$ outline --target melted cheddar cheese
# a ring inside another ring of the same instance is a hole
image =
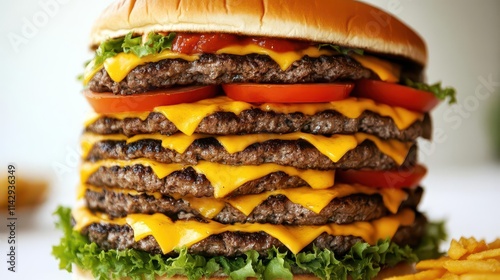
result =
[[[94,60],[88,64],[85,70],[83,80],[84,86],[88,83],[96,73],[104,67],[112,80],[116,82],[120,82],[135,68],[140,65],[152,62],[157,62],[166,59],[182,59],[188,61],[194,61],[199,59],[199,55],[187,55],[166,50],[158,54],[154,54],[142,57],[139,57],[132,53],[120,53],[105,60],[102,66],[95,67]]]
[[[326,49],[320,49],[317,47],[310,47],[303,50],[283,52],[276,52],[260,46],[251,44],[242,46],[240,45],[229,46],[221,49],[216,52],[216,54],[224,54],[243,55],[254,54],[267,55],[278,64],[283,71],[286,71],[294,62],[299,60],[306,56],[315,58],[324,55],[328,55],[330,56],[336,53],[336,52]]]
[[[78,231],[93,223],[99,223],[123,225],[127,224],[134,230],[134,240],[138,241],[152,235],[158,243],[163,253],[165,254],[182,247],[189,247],[196,243],[201,241],[212,235],[228,232],[245,232],[249,233],[264,232],[279,240],[289,249],[296,254],[321,234],[325,232],[330,235],[345,236],[355,236],[360,237],[370,244],[375,244],[379,239],[392,238],[400,226],[409,226],[414,222],[415,214],[412,210],[404,209],[398,213],[369,222],[358,222],[340,225],[334,223],[316,226],[292,226],[265,224],[223,224],[213,221],[202,223],[192,220],[181,220],[173,221],[165,215],[157,213],[152,215],[142,214],[131,214],[124,218],[112,219],[101,213],[94,214],[85,207],[77,207],[72,211],[72,215],[76,222],[74,229]]]
[[[401,68],[400,66],[394,63],[371,56],[363,55],[352,54],[352,57],[360,63],[364,67],[371,70],[377,74],[381,80],[387,82],[396,83],[400,80],[400,76]]]

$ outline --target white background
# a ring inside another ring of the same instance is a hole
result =
[[[41,208],[22,213],[18,230],[18,273],[14,274],[6,272],[6,230],[4,217],[0,222],[0,279],[27,279],[34,276],[38,279],[68,279],[69,275],[56,269],[57,265],[50,255],[51,245],[57,243],[59,233],[53,229],[53,220],[50,214],[58,204],[72,205],[77,182],[78,152],[78,139],[82,129],[82,123],[91,110],[79,92],[82,87],[75,78],[82,72],[83,63],[93,57],[87,47],[90,26],[100,12],[111,1],[41,0],[0,1],[0,179],[8,162],[17,163],[18,177],[43,176],[51,181],[50,198]],[[429,168],[429,174],[424,183],[427,192],[421,208],[433,218],[447,218],[451,236],[471,235],[491,239],[500,236],[500,224],[498,220],[500,191],[500,166],[493,162],[487,117],[490,111],[499,108],[500,72],[500,1],[432,0],[405,0],[367,1],[390,11],[410,25],[427,40],[430,56],[427,73],[428,82],[442,81],[444,85],[453,85],[458,91],[459,104],[451,107],[442,103],[433,113],[435,130],[434,143],[421,142],[421,159]],[[487,80],[494,81],[485,86]]]

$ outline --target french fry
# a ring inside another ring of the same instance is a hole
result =
[[[384,280],[432,280],[440,278],[445,272],[445,270],[439,269],[435,269],[431,270],[427,270],[418,272],[415,274],[406,275],[387,278]]]
[[[451,259],[447,257],[443,257],[438,259],[433,259],[425,260],[421,261],[416,264],[416,269],[421,270],[438,269],[442,269],[444,264],[447,261]]]
[[[469,239],[464,239],[466,240],[464,245],[467,250],[468,254],[472,254],[483,251],[488,249],[488,247],[485,241],[484,240],[478,241],[474,238],[467,238]]]
[[[472,254],[473,254],[484,251],[489,249],[489,248],[485,241],[483,240],[480,242],[479,242],[477,247],[475,248],[474,249],[471,253]]]
[[[441,269],[434,269],[432,270],[428,270],[419,272],[415,274],[415,280],[431,280],[436,279],[442,276],[445,272],[445,270]]]
[[[459,240],[461,241],[457,241],[453,239],[451,242],[450,247],[448,251],[448,256],[452,259],[457,260],[459,259],[466,254],[467,254],[467,250],[463,244],[462,239]]]
[[[434,269],[432,270],[428,270],[419,272],[416,274],[416,280],[431,280],[436,279],[442,276],[445,272],[445,270],[441,269]]]
[[[398,276],[391,277],[384,279],[387,280],[416,280],[415,275],[416,274],[408,274],[410,275]]]
[[[499,249],[500,247],[500,238],[498,239],[497,239],[494,241],[488,244],[488,248],[491,249]]]
[[[462,280],[498,280],[500,277],[500,275],[498,274],[462,274],[459,279]],[[443,279],[442,277],[441,279]]]
[[[477,260],[490,259],[494,259],[500,257],[500,248],[496,249],[493,249],[487,250],[469,255],[467,258],[469,260]]]
[[[474,238],[465,238],[463,237],[458,240],[452,240],[448,251],[448,255],[437,259],[424,260],[417,263],[415,267],[419,272],[415,274],[389,278],[391,280],[429,280],[433,279],[454,280],[500,280],[500,238],[488,244],[483,240],[478,240]]]
[[[449,271],[456,274],[477,273],[493,273],[497,272],[500,273],[500,262],[493,260],[449,260],[444,263],[443,267]]]
[[[460,276],[457,275],[449,272],[447,272],[439,279],[444,280],[460,280]]]

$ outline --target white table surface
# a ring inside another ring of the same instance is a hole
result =
[[[490,240],[500,236],[500,165],[487,165],[489,166],[441,168],[430,170],[423,184],[426,190],[420,209],[432,219],[446,219],[448,231],[451,238],[457,238],[461,236],[473,236]],[[54,280],[61,279],[71,279],[70,274],[58,270],[56,261],[50,254],[51,246],[58,243],[60,233],[52,227],[54,219],[50,214],[56,207],[49,202],[34,213],[28,213],[19,216],[19,226],[17,234],[18,244],[18,272],[12,273],[7,271],[6,256],[7,243],[5,239],[6,233],[4,224],[5,218],[2,217],[2,225],[0,243],[0,261],[0,279],[50,279]],[[68,204],[72,203],[72,199],[68,198]]]

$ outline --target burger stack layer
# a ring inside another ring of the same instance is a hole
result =
[[[103,249],[132,248],[175,256],[175,249],[185,245],[192,254],[238,256],[251,249],[263,254],[274,247],[295,253],[315,247],[331,250],[340,255],[346,253],[354,243],[362,240],[372,243],[388,237],[403,245],[417,245],[425,224],[425,219],[414,211],[422,194],[422,188],[374,188],[357,183],[356,176],[370,177],[370,172],[383,174],[384,169],[393,172],[402,167],[412,168],[416,163],[415,137],[423,130],[422,114],[399,110],[368,100],[352,98],[329,103],[288,105],[271,103],[255,104],[232,100],[224,95],[191,103],[156,107],[153,112],[109,114],[102,115],[88,125],[83,136],[84,158],[81,173],[82,187],[81,196],[85,201],[85,207],[73,213],[79,228]],[[393,120],[403,114],[407,119],[400,130]],[[345,117],[356,113],[362,105],[371,109],[354,118]],[[387,123],[382,128],[368,123]],[[104,224],[100,214],[105,214]]]
[[[108,8],[94,28],[96,56],[87,67],[84,77],[86,88],[83,93],[98,114],[86,122],[82,138],[83,156],[77,206],[72,210],[73,228],[102,250],[131,250],[158,256],[164,259],[175,258],[182,254],[219,259],[251,258],[249,252],[257,253],[257,262],[271,262],[273,254],[293,260],[298,254],[310,252],[328,252],[339,259],[350,253],[356,244],[376,245],[385,240],[402,248],[416,248],[425,232],[427,219],[416,210],[423,193],[419,183],[427,170],[417,162],[417,137],[430,138],[431,128],[428,112],[438,101],[431,93],[411,88],[404,82],[420,83],[425,62],[425,45],[415,33],[391,16],[364,4],[348,1],[337,4],[346,9],[362,9],[383,14],[393,25],[381,46],[353,42],[349,44],[307,38],[308,34],[285,37],[278,30],[274,37],[266,30],[269,19],[262,17],[262,30],[225,30],[225,24],[217,28],[219,0],[195,5],[193,1],[182,1],[181,7],[170,7],[174,1],[121,1]],[[202,28],[197,21],[188,30],[183,24],[182,15],[170,15],[183,7],[195,13],[189,20],[199,19],[196,13],[216,13]],[[301,25],[319,28],[316,21],[299,7],[301,1],[292,1],[289,7]],[[267,12],[277,21],[287,22],[287,15],[281,15],[282,8],[267,2]],[[239,18],[246,8],[238,8],[237,1],[228,1],[225,16]],[[287,262],[281,266],[295,274],[315,274],[305,267],[295,266]],[[248,12],[248,29],[252,27],[260,12]],[[218,262],[220,269],[212,275],[227,276],[230,269]],[[338,36],[341,42],[352,39],[348,34]],[[410,46],[402,47],[399,41],[412,41]],[[381,262],[375,268],[383,268],[388,264]],[[330,8],[326,0],[319,4]]]

